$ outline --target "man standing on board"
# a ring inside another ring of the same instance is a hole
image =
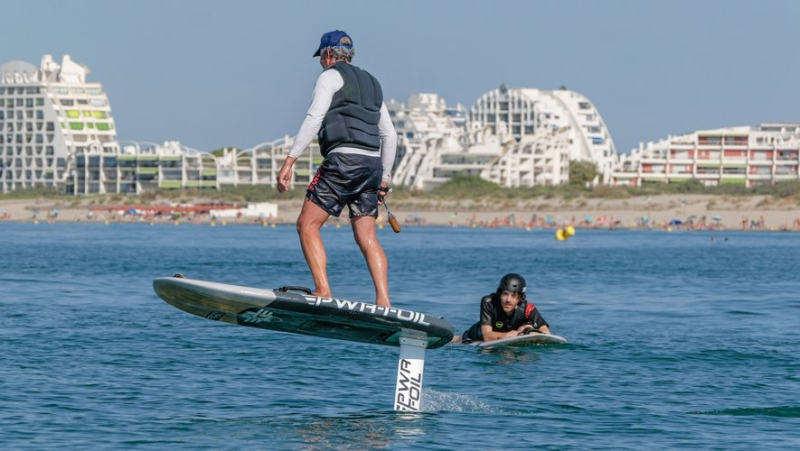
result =
[[[332,297],[326,269],[327,259],[324,246],[319,230],[331,215],[338,217],[347,204],[355,239],[365,258],[376,290],[376,305],[390,307],[387,277],[388,265],[386,256],[377,238],[375,224],[379,206],[387,193],[396,151],[397,136],[383,100],[380,84],[371,74],[349,63],[355,53],[352,39],[343,31],[336,30],[324,34],[313,57],[319,57],[323,72],[317,79],[310,107],[278,176],[277,188],[280,193],[288,192],[293,172],[293,165],[309,144],[317,136],[323,161],[309,186],[297,224],[302,249],[315,283],[314,295],[325,297]]]

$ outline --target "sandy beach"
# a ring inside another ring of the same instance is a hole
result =
[[[658,195],[623,199],[591,199],[579,198],[568,201],[542,198],[516,202],[500,202],[492,205],[468,200],[395,199],[390,199],[393,213],[404,226],[428,226],[550,228],[560,228],[571,224],[577,228],[646,228],[683,229],[800,231],[800,206],[793,202],[782,202],[766,196],[737,197],[704,195]],[[31,222],[107,222],[202,223],[223,222],[206,214],[174,216],[168,214],[156,215],[131,215],[107,209],[117,204],[98,204],[91,198],[77,198],[70,202],[47,199],[0,200],[0,220]],[[225,220],[225,224],[293,224],[299,212],[302,200],[294,199],[278,201],[278,216],[274,218],[237,218]],[[340,219],[330,219],[335,223],[347,224],[345,212]],[[209,200],[195,199],[189,205],[204,204]],[[156,201],[149,205],[169,205],[169,203]],[[386,219],[385,210],[382,210],[381,223]]]

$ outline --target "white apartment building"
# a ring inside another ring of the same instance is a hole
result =
[[[590,100],[580,93],[563,88],[556,90],[545,90],[526,88],[509,89],[504,85],[482,95],[471,109],[468,118],[468,126],[470,130],[487,128],[502,141],[512,138],[518,143],[530,140],[542,144],[546,143],[550,135],[566,141],[568,152],[568,160],[591,161],[595,163],[604,179],[609,179],[616,157],[616,149],[610,133],[598,110]],[[554,173],[553,180],[556,185],[565,181],[555,181],[559,178]]]
[[[72,193],[74,181],[70,174],[75,167],[76,154],[91,150],[100,155],[114,155],[119,152],[114,122],[108,100],[100,83],[87,82],[88,68],[72,61],[68,54],[63,57],[61,64],[57,64],[50,55],[44,55],[39,68],[24,61],[11,61],[0,66],[0,181],[4,193],[15,189],[38,186],[61,187]],[[86,192],[105,192],[100,179],[91,183]]]
[[[800,123],[779,123],[724,128],[700,131],[677,136],[670,136],[659,141],[643,143],[629,155],[620,155],[619,163],[613,174],[611,181],[612,185],[639,186],[650,183],[679,183],[694,179],[707,186],[716,186],[726,184],[744,185],[748,187],[773,184],[777,182],[800,180]]]
[[[506,187],[525,187],[568,183],[569,160],[594,161],[605,182],[609,180],[616,160],[616,151],[611,135],[597,109],[585,96],[570,90],[507,89],[504,85],[482,95],[468,113],[459,105],[451,109],[435,94],[412,94],[407,107],[392,100],[387,105],[399,135],[397,163],[395,167],[394,183],[421,189],[430,189],[445,183],[456,175],[475,175]]]

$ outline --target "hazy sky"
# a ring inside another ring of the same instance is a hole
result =
[[[476,1],[299,1],[192,0],[66,1],[12,0],[3,3],[3,41],[0,47],[0,63],[22,59],[38,66],[43,54],[52,54],[58,62],[65,53],[92,70],[88,80],[101,82],[108,93],[120,140],[156,141],[175,140],[203,151],[226,146],[249,147],[296,133],[309,103],[313,84],[321,69],[313,55],[322,32],[342,28],[353,37],[357,53],[354,63],[369,70],[381,81],[385,96],[406,103],[410,93],[436,92],[451,105],[461,103],[470,108],[481,94],[499,86],[555,89],[562,85],[586,95],[598,107],[620,151],[627,152],[638,143],[701,129],[768,122],[800,122],[800,1],[644,1],[512,1],[508,0]]]

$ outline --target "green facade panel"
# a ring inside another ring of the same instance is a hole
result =
[[[723,178],[721,181],[722,184],[745,184],[747,180],[743,177],[741,178]]]

